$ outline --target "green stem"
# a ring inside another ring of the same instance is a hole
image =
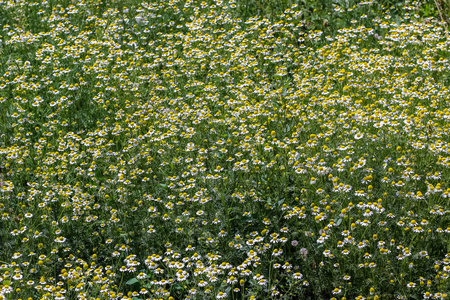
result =
[[[122,272],[121,279],[119,284],[118,291],[120,291],[120,288],[123,280],[123,276],[124,272]]]
[[[269,279],[268,286],[269,290],[271,289],[271,285],[272,279],[271,275],[273,267],[273,255],[270,260],[269,271]]]

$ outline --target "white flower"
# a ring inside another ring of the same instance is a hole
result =
[[[301,248],[300,250],[300,254],[304,260],[305,259],[306,259],[308,252],[309,251],[305,248]]]
[[[363,138],[364,134],[363,134],[359,132],[353,137],[357,140],[358,140],[362,138]]]

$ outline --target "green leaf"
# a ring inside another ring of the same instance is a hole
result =
[[[174,284],[174,288],[178,290],[182,289],[182,286],[180,284],[176,284],[175,286]]]
[[[246,217],[242,217],[240,221],[242,222],[240,223],[253,222],[255,220],[252,216],[244,216]]]
[[[137,283],[138,281],[138,279],[134,278],[131,279],[126,282],[127,285],[131,285]]]

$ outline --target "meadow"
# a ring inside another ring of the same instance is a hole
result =
[[[447,299],[450,292],[450,149],[449,32],[433,5],[443,1],[339,1],[309,1],[167,0],[137,1],[78,0],[0,1],[0,299],[96,299],[340,299]]]

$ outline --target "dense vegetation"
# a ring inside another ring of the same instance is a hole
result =
[[[442,1],[293,1],[231,0],[138,2],[133,0],[113,1],[48,0],[40,2],[0,0],[0,241],[0,299],[429,299],[448,298],[450,265],[450,148],[449,67],[448,2]]]

